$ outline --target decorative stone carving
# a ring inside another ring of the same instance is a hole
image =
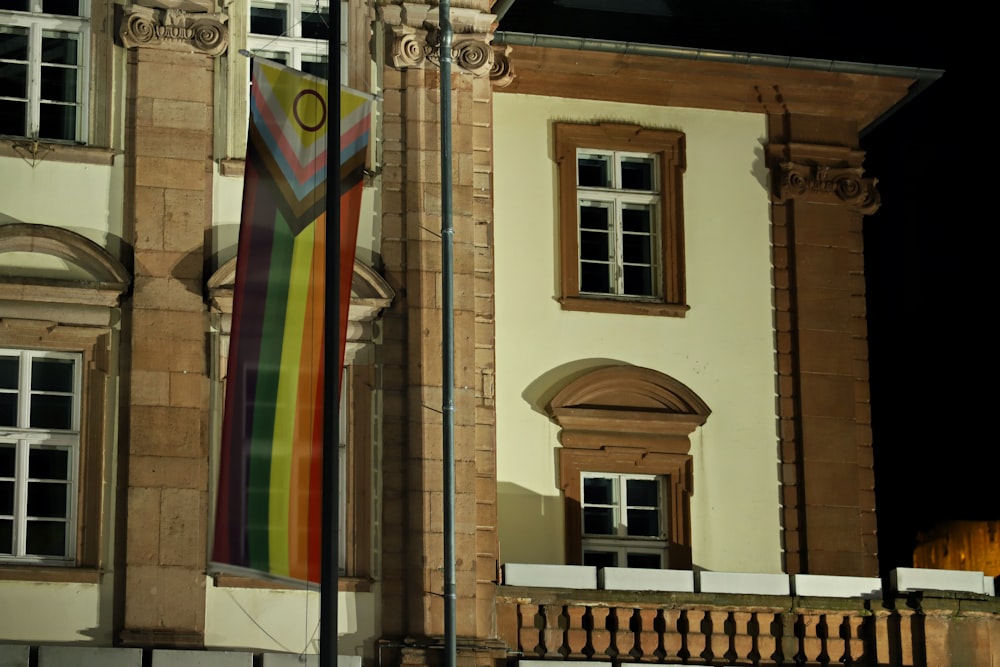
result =
[[[490,74],[490,79],[494,87],[501,88],[506,87],[512,83],[515,77],[510,58],[511,46],[503,46],[493,45],[491,47],[493,51],[493,64]]]
[[[424,66],[429,63],[440,67],[440,24],[437,6],[409,3],[379,6],[379,12],[391,41],[388,45],[388,60],[398,69]],[[452,60],[456,67],[477,76],[491,75],[495,65],[495,50],[489,45],[492,38],[492,27],[495,16],[471,9],[452,8],[449,18],[453,29]]]
[[[856,207],[861,213],[868,214],[874,213],[880,205],[880,197],[876,188],[877,178],[863,178],[863,169],[859,167],[832,167],[814,163],[808,164],[788,161],[778,164],[775,197],[778,203],[791,199],[811,197],[821,200],[825,199],[841,202],[849,206]]]
[[[136,0],[135,4],[150,8],[157,8],[171,10],[178,10],[192,12],[211,12],[214,8],[214,0]]]
[[[144,46],[179,47],[191,48],[211,56],[218,56],[225,52],[229,43],[229,35],[226,23],[228,15],[220,13],[193,13],[177,9],[156,8],[132,4],[123,9],[118,32],[122,45],[129,49]],[[169,2],[165,0],[156,0],[171,4],[183,4]]]

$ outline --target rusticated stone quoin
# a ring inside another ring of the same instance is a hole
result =
[[[229,32],[225,24],[228,19],[226,14],[219,13],[189,12],[178,9],[165,9],[135,5],[123,7],[119,22],[118,37],[125,48],[136,48],[142,46],[178,47],[187,48],[213,56],[219,56],[227,50],[229,43]]]

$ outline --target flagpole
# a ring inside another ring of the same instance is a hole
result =
[[[340,245],[341,231],[340,208],[340,82],[341,60],[340,45],[341,23],[340,2],[331,2],[328,38],[328,106],[326,212],[326,250],[324,328],[324,399],[322,477],[322,515],[320,603],[320,636],[319,659],[320,667],[334,667],[337,663],[338,648],[339,534],[339,450],[341,370],[340,347]],[[337,124],[336,132],[328,125]]]

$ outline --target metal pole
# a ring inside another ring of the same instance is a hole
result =
[[[322,477],[322,515],[320,603],[320,635],[319,662],[321,667],[336,667],[338,653],[339,517],[339,454],[341,363],[339,356],[340,314],[340,93],[340,47],[341,19],[339,3],[331,3],[328,39],[328,111],[327,124],[326,249],[324,328],[324,399]]]
[[[454,316],[452,190],[451,80],[452,48],[452,29],[450,21],[450,0],[442,0],[439,4],[439,23],[441,31],[440,56],[441,159],[442,263],[442,400],[443,437],[442,450],[443,468],[444,592],[445,667],[455,667],[457,658],[456,618],[455,517],[454,404]]]

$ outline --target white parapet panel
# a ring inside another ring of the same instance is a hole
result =
[[[165,650],[157,649],[152,652],[152,667],[253,667],[253,653],[246,651],[185,650]]]
[[[994,596],[996,595],[995,578],[991,576],[984,576],[984,593],[988,595]]]
[[[543,564],[508,563],[503,565],[503,581],[504,585],[555,588],[580,589],[597,589],[597,568],[590,566],[579,566]]]
[[[26,645],[10,644],[0,644],[0,667],[29,667],[30,653],[30,646]]]
[[[598,572],[598,584],[600,588],[607,590],[625,590],[675,592],[694,592],[694,572],[689,570],[662,570],[638,568],[603,567]]]
[[[287,653],[264,653],[262,656],[261,667],[319,667],[319,656],[315,654],[306,654],[302,655]],[[357,656],[337,655],[337,667],[362,667],[363,661],[361,656]]]
[[[142,648],[123,648],[43,645],[38,647],[38,667],[141,667],[142,661]]]
[[[964,571],[923,568],[896,568],[890,572],[890,584],[893,589],[900,592],[931,590],[966,592],[981,594],[985,593],[985,574],[981,571]]]
[[[774,595],[790,595],[789,577],[785,574],[750,573],[703,571],[698,573],[698,590],[703,593],[728,593]]]
[[[877,577],[865,577],[799,574],[794,574],[792,578],[793,594],[801,596],[834,597],[840,598],[859,597],[881,597],[881,579]]]

